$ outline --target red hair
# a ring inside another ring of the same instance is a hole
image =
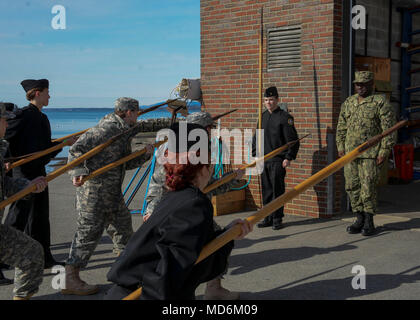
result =
[[[198,173],[204,166],[208,167],[210,164],[204,164],[200,163],[196,164],[192,164],[187,157],[187,164],[180,164],[179,158],[179,154],[176,154],[177,159],[176,163],[172,163],[172,164],[168,162],[164,164],[164,166],[166,173],[166,181],[165,183],[169,190],[174,191],[180,190],[185,188],[193,182]]]

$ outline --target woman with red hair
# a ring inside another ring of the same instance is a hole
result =
[[[210,280],[221,274],[226,267],[228,257],[234,245],[233,240],[202,261],[195,265],[197,259],[204,246],[225,230],[216,233],[213,227],[213,208],[210,200],[202,191],[207,185],[213,169],[209,161],[192,164],[191,156],[199,157],[201,151],[210,155],[210,150],[190,151],[190,147],[198,141],[188,141],[188,134],[193,130],[203,130],[203,134],[194,135],[208,138],[207,131],[197,124],[187,124],[187,137],[182,137],[179,123],[170,127],[176,138],[176,142],[170,140],[165,168],[166,174],[166,186],[170,191],[166,193],[155,209],[154,214],[133,235],[122,254],[115,263],[108,274],[108,279],[115,284],[108,292],[104,299],[122,299],[136,289],[142,287],[141,300],[195,300],[195,289],[202,283]],[[253,229],[247,220],[233,220],[225,229],[229,228],[236,224],[241,224],[242,232],[238,239],[245,237]],[[181,148],[182,142],[187,141],[186,150]],[[203,145],[209,146],[208,142]]]

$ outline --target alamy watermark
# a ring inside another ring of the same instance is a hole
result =
[[[66,10],[64,6],[60,5],[54,5],[52,8],[51,13],[56,15],[52,18],[51,23],[51,25],[54,30],[65,30],[66,28]]]
[[[365,290],[366,288],[366,270],[364,266],[360,265],[354,265],[352,269],[352,274],[356,274],[357,275],[353,277],[351,285],[354,290]]]
[[[234,129],[230,130],[226,129],[212,129],[209,135],[205,129],[194,129],[187,133],[187,123],[184,121],[180,121],[178,141],[174,132],[169,129],[162,129],[157,134],[157,141],[161,141],[167,138],[168,140],[167,144],[160,148],[157,154],[157,162],[162,165],[166,163],[175,164],[184,164],[188,163],[195,164],[201,163],[206,164],[230,164],[243,165],[244,162],[251,163],[260,158],[255,167],[248,168],[246,174],[251,175],[261,174],[263,169],[264,163],[263,157],[264,153],[264,144],[261,142],[261,148],[256,147],[255,158],[252,154],[252,141],[255,140],[254,146],[258,146],[258,141],[264,141],[264,130],[257,129],[254,137],[252,129]],[[183,156],[172,157],[166,150],[175,150],[178,145],[177,151]],[[187,141],[195,143],[187,151]],[[220,153],[221,152],[226,155],[221,159]],[[211,147],[210,150],[211,154],[209,157],[209,142]],[[229,152],[233,149],[233,153]]]
[[[357,5],[352,8],[352,14],[356,15],[352,18],[352,28],[356,30],[362,29],[365,30],[366,28],[366,9],[364,6],[360,5]]]

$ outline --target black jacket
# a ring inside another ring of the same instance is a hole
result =
[[[29,104],[28,106],[18,110],[16,113],[16,118],[8,120],[8,127],[6,133],[5,138],[10,144],[10,151],[12,156],[16,157],[47,149],[61,142],[51,142],[51,132],[50,123],[47,116],[39,110],[36,106]],[[61,151],[61,149],[21,166],[20,169],[26,178],[32,179],[40,175],[45,175],[45,165]]]
[[[221,274],[227,266],[227,259],[233,247],[233,240],[210,256],[194,266],[202,248],[219,234],[214,231],[213,222],[213,208],[209,199],[198,189],[194,187],[188,187],[182,190],[166,193],[155,209],[153,214],[133,235],[123,253],[114,264],[108,274],[108,280],[123,288],[131,288],[126,292],[133,291],[141,285],[142,289],[141,300],[181,300],[194,299],[194,293],[199,284],[210,280]],[[117,294],[105,299],[120,299],[124,297]]]
[[[290,142],[298,139],[298,135],[294,126],[294,121],[292,116],[287,112],[279,107],[271,113],[267,109],[262,115],[262,129],[264,129],[264,155],[265,155],[278,148]],[[282,161],[285,159],[292,160],[296,159],[300,144],[298,142],[292,147],[266,162],[277,162]],[[256,142],[256,135],[253,136],[252,152],[254,157],[256,156],[257,145]]]

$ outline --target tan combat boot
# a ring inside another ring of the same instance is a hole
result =
[[[221,278],[216,278],[207,282],[206,292],[205,290],[204,300],[239,300],[240,296],[239,292],[232,292],[222,287],[221,282]]]
[[[94,294],[98,292],[98,287],[94,285],[88,285],[87,283],[80,279],[79,274],[80,269],[75,267],[71,265],[65,265],[65,289],[62,289],[61,292],[62,294],[85,295],[89,295]]]
[[[14,296],[13,299],[14,300],[18,301],[23,300],[30,300],[30,299],[34,294],[35,293],[32,293],[28,294],[28,295],[24,297]]]

